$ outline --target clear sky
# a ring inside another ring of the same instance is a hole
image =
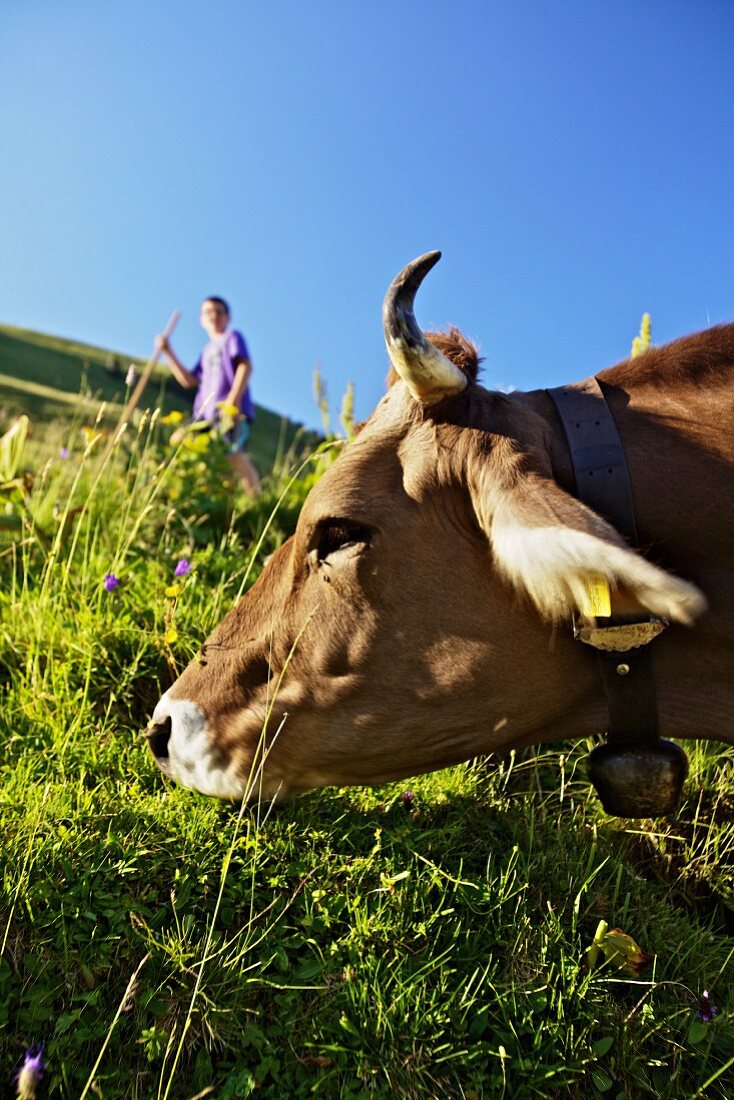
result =
[[[251,347],[256,401],[311,425],[320,423],[310,390],[317,362],[337,407],[348,380],[355,382],[358,416],[367,416],[383,391],[386,359],[380,324],[381,299],[394,274],[415,255],[438,247],[444,256],[419,293],[415,312],[423,328],[455,323],[481,345],[485,385],[527,389],[581,378],[625,356],[644,310],[652,314],[654,343],[734,318],[734,1],[728,0],[311,0],[299,3],[282,0],[118,0],[5,0],[0,10],[0,320],[147,357],[173,309],[183,312],[174,343],[184,361],[194,362],[203,342],[197,310],[204,295],[224,295]]]

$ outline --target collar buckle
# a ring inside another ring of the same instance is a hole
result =
[[[599,625],[598,620],[580,620],[574,616],[573,623],[573,633],[577,640],[598,650],[610,652],[623,652],[639,648],[647,645],[664,631],[668,624],[666,619],[652,616],[647,620],[639,622],[617,622],[610,625]]]

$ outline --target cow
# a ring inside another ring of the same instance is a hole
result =
[[[653,349],[596,375],[626,455],[638,540],[636,547],[601,513],[578,499],[568,445],[556,405],[547,391],[498,393],[478,384],[478,350],[457,329],[425,335],[414,317],[415,292],[440,252],[413,260],[395,279],[384,300],[383,323],[391,367],[388,391],[358,433],[309,493],[292,536],[273,554],[256,583],[224,618],[155,708],[147,739],[160,769],[179,784],[222,799],[281,798],[328,785],[376,784],[424,773],[473,758],[559,739],[583,737],[607,729],[608,713],[596,652],[578,640],[570,624],[596,622],[588,604],[589,577],[602,578],[614,614],[670,625],[652,643],[659,726],[668,737],[734,740],[731,717],[734,706],[734,542],[730,508],[734,495],[734,324],[722,325]]]

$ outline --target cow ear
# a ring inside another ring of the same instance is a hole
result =
[[[587,607],[589,582],[598,577],[605,578],[611,590],[620,592],[653,614],[690,625],[705,608],[705,599],[695,586],[659,568],[628,547],[619,532],[594,511],[562,490],[553,479],[538,473],[524,471],[503,488],[494,486],[488,506],[476,510],[488,535],[497,566],[515,587],[529,596],[544,617],[556,621]]]

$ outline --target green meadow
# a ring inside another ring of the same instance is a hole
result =
[[[29,1048],[43,1043],[43,1097],[160,1100],[271,1098],[526,1100],[530,1098],[724,1100],[734,1094],[734,787],[731,750],[716,744],[689,743],[690,770],[681,810],[673,817],[645,822],[606,817],[588,783],[584,762],[594,738],[495,757],[380,788],[324,789],[279,806],[222,804],[168,784],[152,762],[142,734],[155,703],[223,615],[257,578],[266,558],[292,532],[304,497],[342,445],[338,437],[324,443],[260,409],[251,446],[264,491],[252,501],[232,486],[218,442],[170,444],[174,417],[188,406],[160,372],[126,432],[115,432],[126,394],[123,374],[112,373],[106,351],[4,327],[0,332],[0,798],[0,1090],[15,1095],[12,1079]],[[641,952],[599,932],[600,949],[588,953],[602,922],[632,938]]]

